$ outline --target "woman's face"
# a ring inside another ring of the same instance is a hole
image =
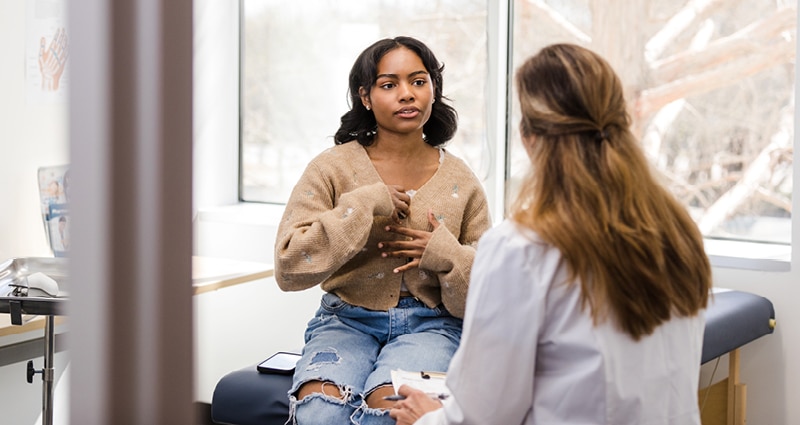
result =
[[[375,116],[379,133],[386,132],[399,134],[420,133],[420,138],[424,125],[430,117],[434,98],[434,89],[430,76],[420,58],[412,51],[404,47],[400,47],[386,53],[377,64],[377,79],[368,96],[365,90],[361,90],[363,104],[371,108]]]

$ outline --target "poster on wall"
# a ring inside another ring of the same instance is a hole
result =
[[[26,0],[26,24],[27,29],[25,41],[26,91],[28,104],[59,103],[66,103],[69,78],[68,71],[69,45],[69,34],[66,17],[67,7],[67,0]]]
[[[70,229],[69,212],[69,169],[68,165],[41,167],[38,171],[38,181],[41,204],[41,209],[46,238],[55,257],[66,257],[69,247],[69,235]]]

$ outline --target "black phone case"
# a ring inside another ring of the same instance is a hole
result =
[[[292,375],[294,372],[294,366],[288,369],[271,367],[264,365],[267,363],[273,358],[280,355],[287,354],[285,355],[296,356],[298,360],[301,354],[289,352],[276,352],[271,356],[258,364],[257,367],[257,371],[261,373],[269,374]]]

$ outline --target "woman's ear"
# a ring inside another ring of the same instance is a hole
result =
[[[368,93],[364,87],[360,87],[359,90],[359,95],[361,99],[363,105],[367,110],[371,110],[371,105],[369,99]]]

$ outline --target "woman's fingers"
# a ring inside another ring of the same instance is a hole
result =
[[[419,267],[420,260],[418,259],[413,259],[413,260],[407,263],[402,266],[398,267],[393,270],[393,273],[400,273],[411,269],[417,267]]]
[[[409,204],[410,206],[411,197],[407,194],[402,186],[396,185],[387,185],[387,189],[389,192],[395,208],[392,214],[394,221],[398,223],[407,218],[410,213]]]
[[[432,226],[433,230],[436,230],[439,226],[441,224],[431,209],[429,209],[427,215],[428,220],[429,222]]]

